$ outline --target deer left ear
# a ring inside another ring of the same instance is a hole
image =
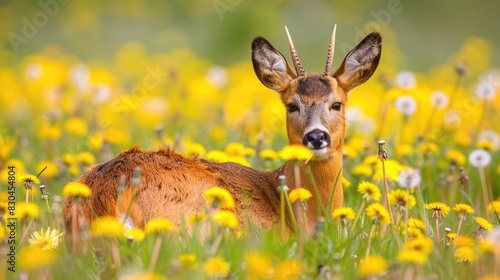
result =
[[[382,39],[379,33],[373,32],[364,38],[355,48],[350,51],[338,69],[332,76],[337,79],[339,86],[348,92],[357,86],[367,81],[375,71],[378,65],[380,59],[382,46],[381,45]]]
[[[252,43],[252,60],[255,72],[260,81],[267,87],[281,93],[296,76],[296,74],[292,71],[283,55],[272,46],[267,40],[262,37],[256,37]]]

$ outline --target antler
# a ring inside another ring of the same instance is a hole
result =
[[[335,25],[333,30],[331,40],[328,51],[327,60],[324,75],[329,76],[330,76],[332,72],[332,68],[334,55],[335,41],[336,29],[336,25]]]
[[[286,26],[285,27],[286,33],[288,40],[290,50],[292,57],[293,63],[296,71],[299,76],[304,76],[305,74],[305,72],[300,62],[298,55],[296,51],[292,40],[288,30]]]

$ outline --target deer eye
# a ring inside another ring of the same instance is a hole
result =
[[[336,102],[332,105],[332,109],[336,111],[340,111],[342,106],[342,103],[338,102]]]
[[[298,109],[297,105],[293,104],[294,103],[290,103],[286,105],[287,108],[290,113],[293,112],[297,111]]]

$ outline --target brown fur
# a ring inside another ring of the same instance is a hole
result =
[[[142,227],[148,219],[162,217],[167,218],[180,226],[182,218],[187,218],[191,213],[203,212],[206,208],[201,194],[210,187],[219,186],[228,190],[236,200],[235,212],[243,225],[249,223],[258,227],[267,228],[278,223],[280,215],[280,196],[277,188],[279,175],[285,175],[287,185],[292,189],[300,187],[307,188],[314,196],[309,202],[306,214],[310,230],[315,228],[317,208],[340,207],[344,198],[340,177],[336,187],[334,183],[342,168],[342,146],[345,133],[345,109],[332,109],[332,104],[337,103],[346,104],[349,90],[369,79],[377,67],[381,50],[381,36],[373,32],[348,54],[337,71],[331,76],[316,74],[297,76],[291,69],[283,56],[265,38],[257,37],[252,44],[252,59],[255,71],[260,81],[269,88],[278,91],[284,104],[299,103],[301,110],[300,115],[296,110],[287,112],[287,130],[290,143],[298,144],[303,142],[306,128],[313,122],[319,122],[327,130],[330,141],[324,154],[318,154],[308,163],[308,167],[301,165],[299,169],[301,180],[300,185],[296,185],[294,178],[294,165],[289,162],[275,171],[265,172],[256,170],[233,163],[225,163],[219,164],[196,158],[186,158],[170,150],[164,149],[154,152],[144,152],[135,147],[104,163],[98,165],[78,180],[92,188],[92,197],[81,200],[78,210],[72,198],[67,198],[64,202],[64,217],[67,229],[71,231],[75,225],[78,229],[86,222],[91,223],[95,216],[111,215],[116,216],[127,212],[132,192],[131,183],[134,171],[138,166],[141,171],[140,183],[137,188],[130,210],[130,216],[135,226]],[[126,190],[118,203],[118,186],[122,175],[125,179]],[[294,208],[295,216],[300,217],[299,210]],[[328,204],[333,192],[332,205]],[[319,198],[315,195],[318,190]]]

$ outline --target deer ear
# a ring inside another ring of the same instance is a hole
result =
[[[296,78],[296,74],[291,69],[283,55],[272,46],[267,40],[262,37],[256,37],[252,43],[252,60],[255,73],[261,82],[267,87],[276,91],[281,92],[289,85],[290,81]]]
[[[348,91],[365,82],[370,78],[375,71],[378,65],[380,59],[382,46],[381,45],[382,39],[379,33],[373,32],[367,36],[353,49],[349,52],[339,68],[332,76],[337,79],[339,86],[348,92]]]

